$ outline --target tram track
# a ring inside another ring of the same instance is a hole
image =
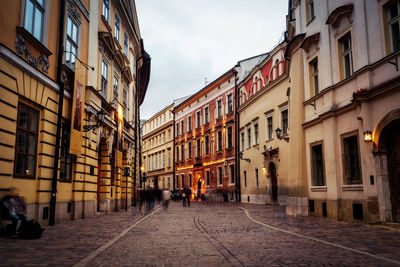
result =
[[[224,258],[233,266],[244,266],[244,264],[229,250],[211,234],[207,231],[205,227],[200,223],[200,215],[195,215],[194,217],[193,215],[193,220],[194,224],[201,234],[203,234],[206,238],[213,246],[217,248],[217,249]]]

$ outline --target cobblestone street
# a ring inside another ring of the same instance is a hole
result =
[[[308,217],[287,217],[283,207],[273,206],[241,204],[221,204],[211,205],[207,202],[193,203],[191,207],[182,207],[181,202],[172,202],[168,211],[159,209],[145,217],[142,213],[132,211],[115,213],[94,218],[59,223],[54,227],[48,227],[40,240],[0,239],[0,259],[3,266],[39,265],[114,266],[156,266],[279,266],[283,265],[302,266],[318,266],[322,265],[343,266],[393,266],[400,265],[400,232],[359,224],[340,222]]]

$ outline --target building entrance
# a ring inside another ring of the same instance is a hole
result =
[[[278,184],[276,174],[276,168],[274,163],[272,162],[271,161],[269,165],[269,169],[271,180],[271,186],[272,200],[275,202],[277,202],[278,198]]]
[[[385,150],[386,148],[387,164],[387,170],[389,183],[390,193],[390,200],[392,207],[392,211],[393,221],[400,222],[400,134],[400,118],[391,122],[386,126],[382,132],[380,139],[384,145]]]

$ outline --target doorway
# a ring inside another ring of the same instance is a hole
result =
[[[390,194],[390,200],[392,207],[392,213],[393,221],[400,222],[400,134],[400,118],[389,123],[383,130],[379,141],[382,142],[380,147],[386,149],[387,165],[387,171],[389,184]]]
[[[273,202],[277,202],[278,198],[278,185],[276,173],[276,167],[274,163],[272,162],[270,162],[269,165],[269,169],[271,180],[271,190],[272,198]]]

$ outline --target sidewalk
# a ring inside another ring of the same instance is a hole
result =
[[[124,210],[105,215],[72,221],[65,221],[57,223],[55,226],[46,226],[41,239],[32,240],[14,239],[0,237],[0,261],[2,266],[19,266],[23,265],[34,266],[70,266],[78,261],[111,239],[125,229],[143,217],[144,215],[132,207],[128,212]]]

